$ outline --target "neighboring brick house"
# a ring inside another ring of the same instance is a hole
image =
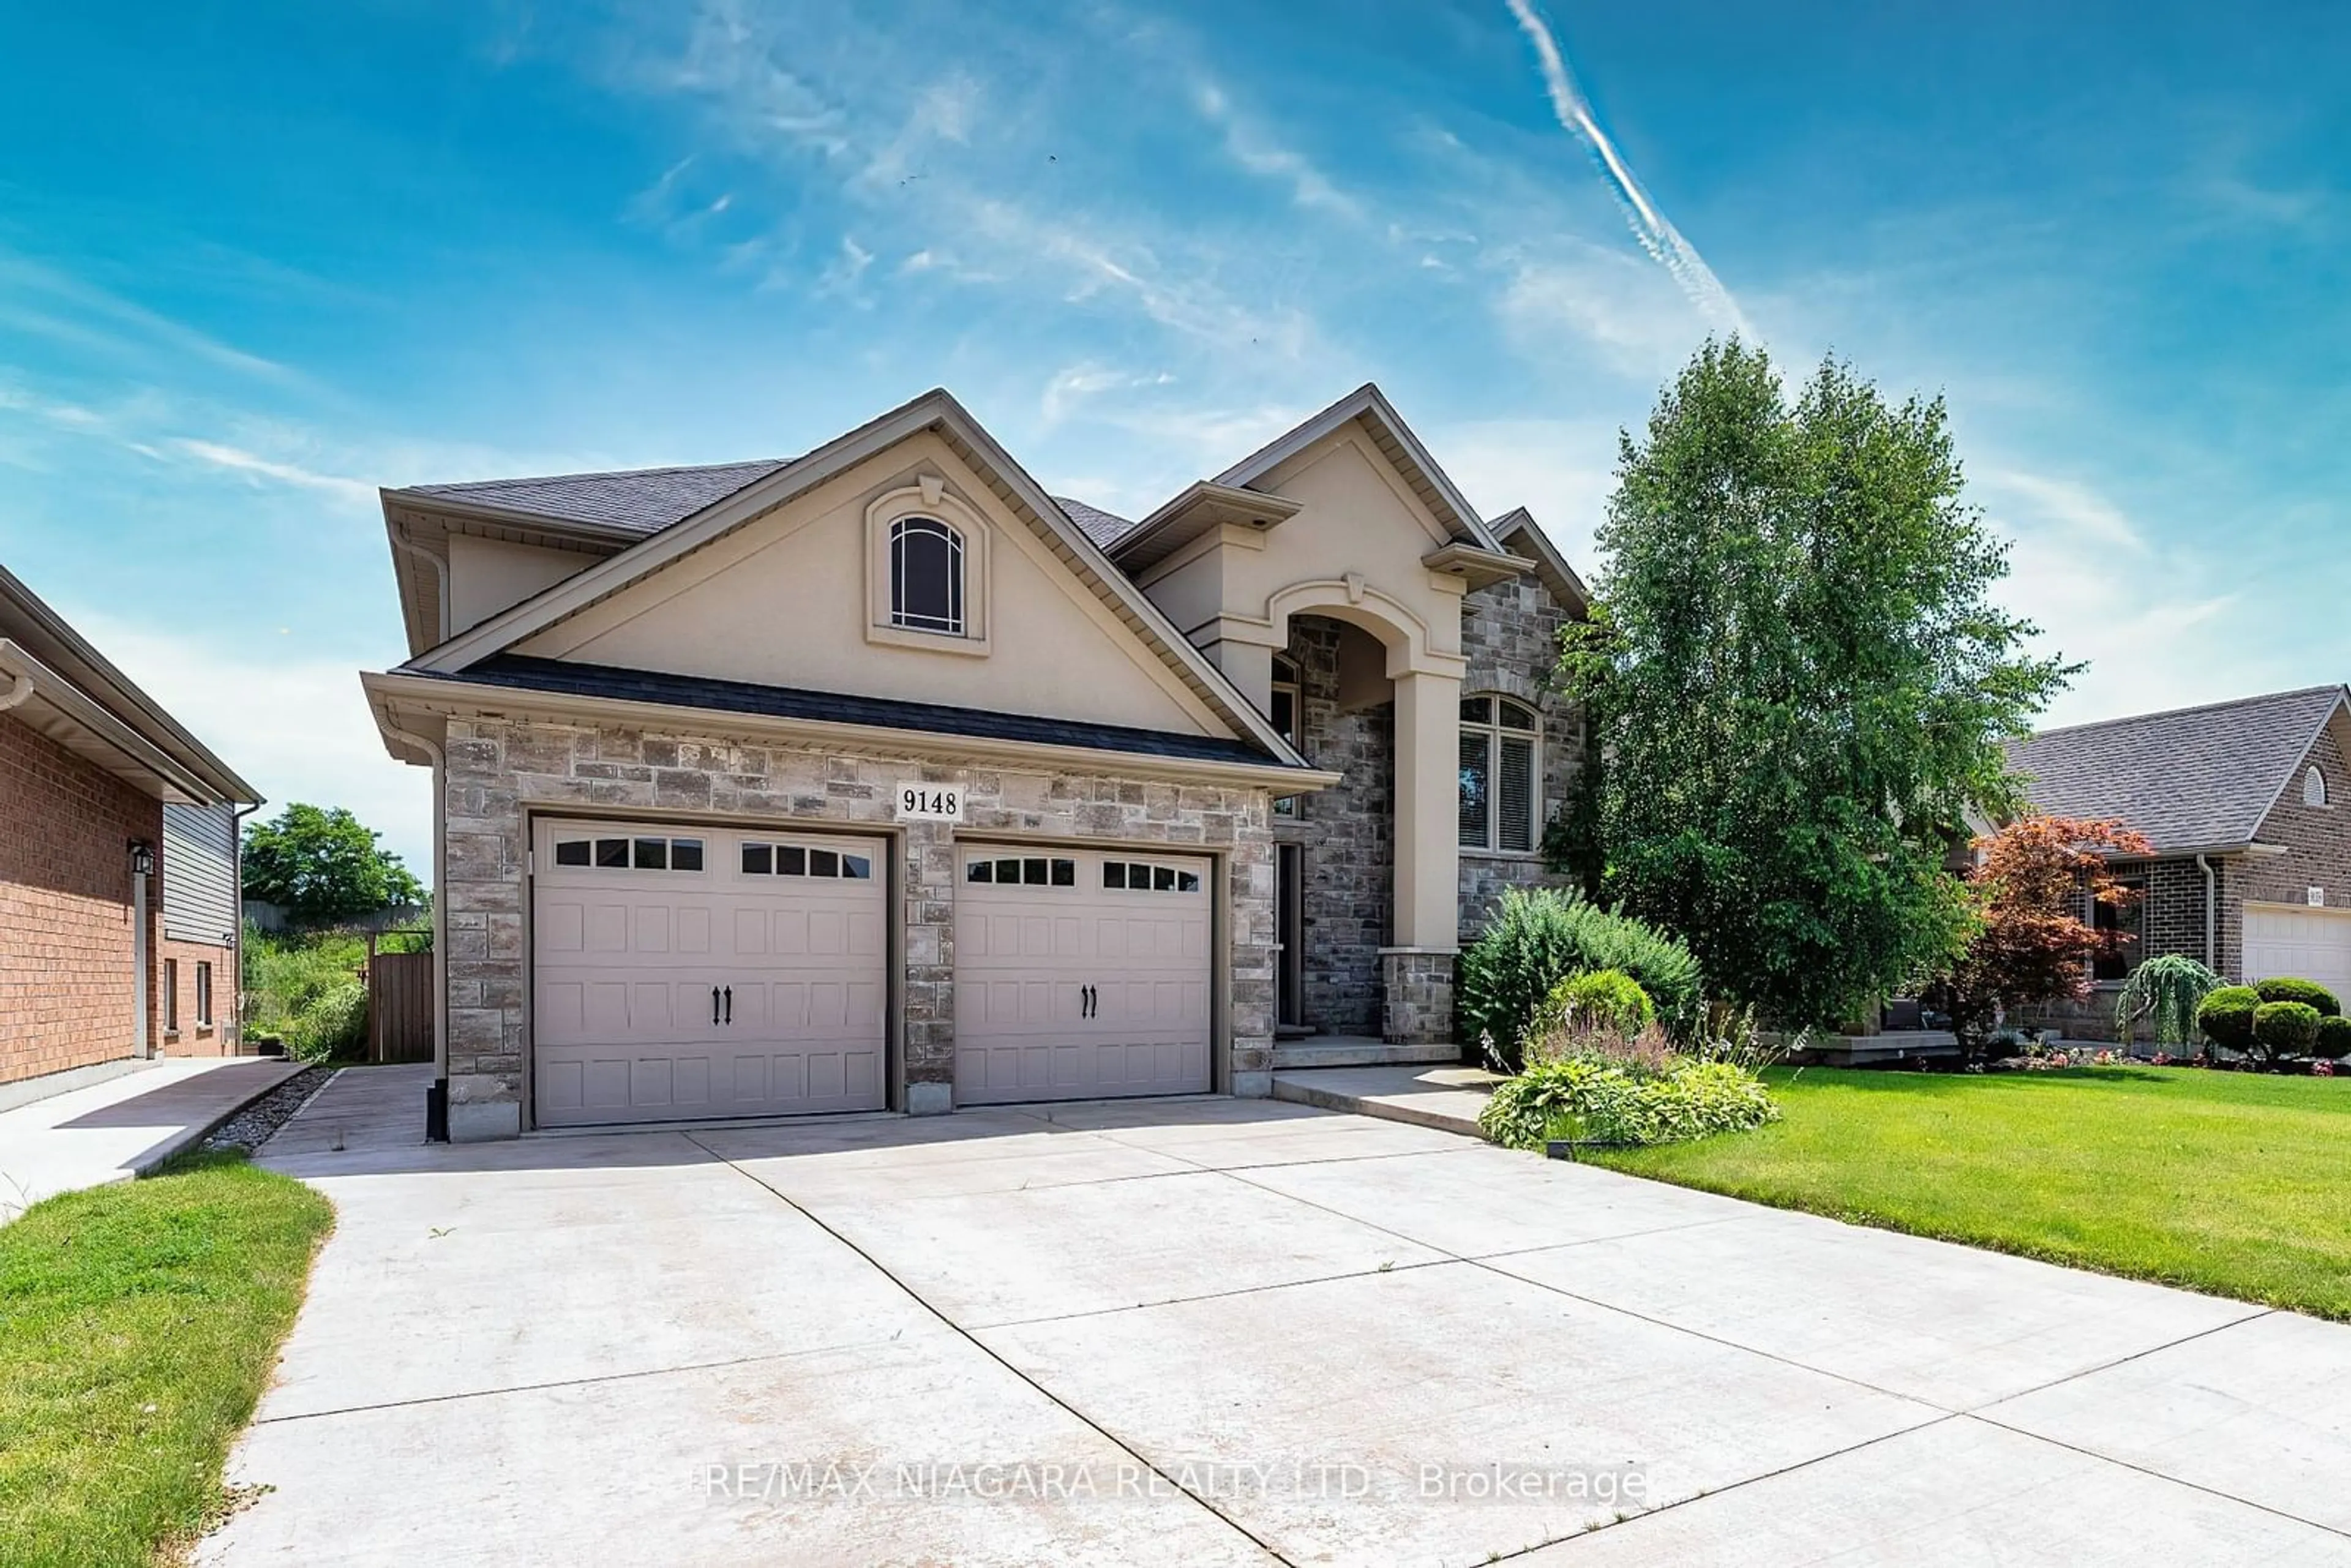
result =
[[[412,657],[362,679],[389,751],[434,770],[443,1083],[453,1137],[496,1137],[546,1126],[1212,1091],[1265,1095],[1275,1067],[1313,1052],[1376,1061],[1450,1057],[1457,951],[1501,887],[1543,880],[1539,844],[1583,754],[1581,722],[1546,689],[1562,623],[1586,613],[1584,589],[1524,511],[1484,521],[1375,388],[1366,386],[1136,520],[1041,490],[949,394],[934,391],[794,460],[410,487],[383,497]]]
[[[237,1036],[236,810],[258,802],[254,790],[120,674],[15,577],[0,569],[0,1093],[12,1100],[72,1086],[157,1054],[219,1054],[233,1051]]]
[[[2351,691],[2330,685],[2045,731],[2011,747],[2011,765],[2026,779],[2031,804],[2049,815],[2117,819],[2149,838],[2155,856],[2118,863],[2117,873],[2146,894],[2128,910],[2092,912],[2100,923],[2118,924],[2136,938],[2123,956],[2102,967],[2089,1003],[2036,1010],[2022,1020],[2086,1039],[2114,1039],[2114,998],[2130,968],[2158,954],[2186,954],[2233,981],[2292,975],[2319,981],[2351,1001]]]

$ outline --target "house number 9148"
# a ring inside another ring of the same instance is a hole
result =
[[[906,785],[898,789],[896,815],[899,820],[935,821],[959,823],[963,821],[963,796],[959,786]]]

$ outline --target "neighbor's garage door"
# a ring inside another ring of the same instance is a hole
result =
[[[885,1105],[885,883],[877,846],[869,840],[560,821],[540,823],[535,837],[534,1000],[535,1100],[540,1126],[880,1109]]]
[[[1057,852],[1040,853],[965,845],[957,893],[956,963],[956,1098],[962,1104],[1207,1092],[1210,1087],[1210,861],[1176,856]]]
[[[2274,977],[2295,977],[2316,981],[2341,998],[2351,998],[2351,911],[2287,905],[2246,905],[2244,918],[2244,977],[2248,982]]]

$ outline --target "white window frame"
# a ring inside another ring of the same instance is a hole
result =
[[[866,571],[868,605],[866,639],[871,643],[983,657],[989,652],[989,567],[994,532],[977,509],[948,491],[942,478],[925,474],[914,485],[882,495],[867,507]],[[958,628],[939,628],[904,623],[893,601],[893,546],[903,525],[921,521],[933,522],[954,535],[960,546],[962,621]]]
[[[2316,764],[2311,764],[2306,768],[2303,782],[2303,800],[2305,806],[2324,809],[2331,806],[2331,793],[2324,772]]]
[[[1458,848],[1484,855],[1531,858],[1540,853],[1543,829],[1544,794],[1542,714],[1534,705],[1500,691],[1472,691],[1462,694],[1462,704],[1486,701],[1488,718],[1482,723],[1464,717],[1459,726],[1460,735],[1482,737],[1486,741],[1486,798],[1482,839],[1471,840],[1463,822]],[[1501,795],[1499,779],[1502,747],[1505,739],[1524,740],[1529,747],[1529,817],[1525,848],[1502,848]],[[1524,728],[1505,726],[1499,721],[1505,703],[1525,714],[1531,723]]]

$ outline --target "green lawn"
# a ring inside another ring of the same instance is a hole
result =
[[[1768,1073],[1785,1120],[1766,1129],[1687,1144],[1594,1155],[1612,1167],[1757,1201],[2351,1320],[2351,1079],[2288,1078],[2169,1068],[2117,1067],[1983,1076],[1811,1069]]]
[[[0,1560],[9,1564],[147,1564],[185,1547],[223,1504],[220,1473],[231,1440],[249,1417],[300,1302],[313,1251],[333,1222],[329,1204],[302,1185],[228,1156],[204,1156],[152,1178],[57,1196],[0,1228]]]

